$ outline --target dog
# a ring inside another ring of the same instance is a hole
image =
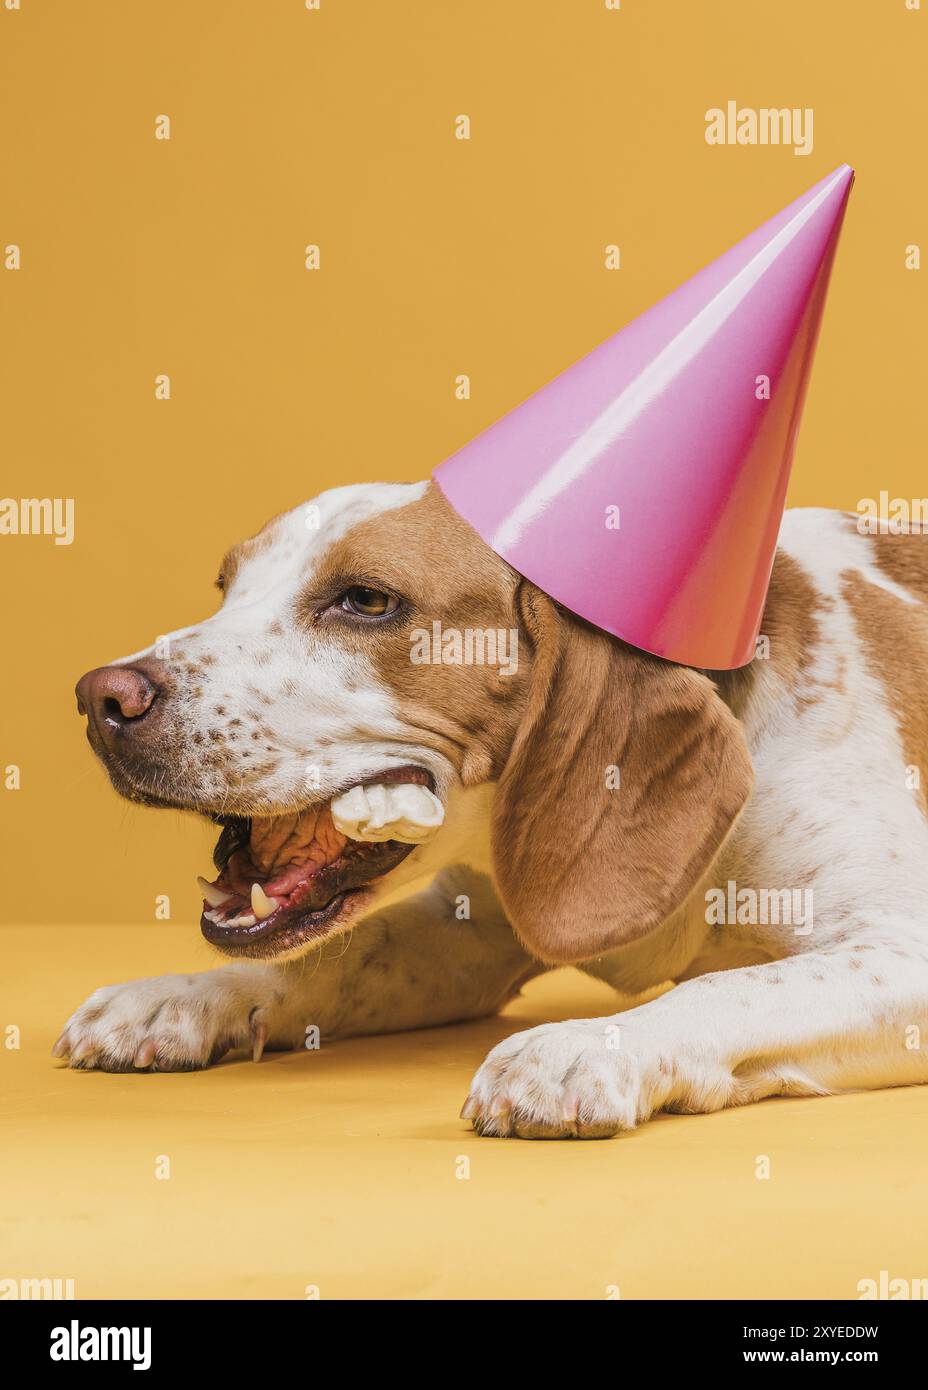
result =
[[[429,482],[337,488],[274,520],[224,558],[218,583],[225,597],[214,616],[81,679],[76,690],[90,741],[119,793],[139,803],[198,811],[221,826],[215,883],[204,882],[203,935],[232,962],[200,975],[151,978],[98,989],[68,1021],[54,1053],[79,1069],[167,1071],[206,1067],[233,1049],[295,1048],[326,1038],[426,1027],[493,1014],[538,973],[570,962],[618,991],[614,1016],[549,1024],[514,1034],[492,1050],[476,1074],[461,1114],[484,1136],[611,1137],[664,1110],[702,1114],[775,1096],[812,1096],[928,1080],[928,830],[928,537],[861,535],[852,516],[813,508],[785,513],[755,661],[735,672],[700,671],[643,653],[571,615],[497,557]],[[367,787],[386,806],[397,787],[434,798],[444,823],[426,838],[346,835],[331,810]],[[413,634],[434,631],[512,632],[517,661],[411,660]]]

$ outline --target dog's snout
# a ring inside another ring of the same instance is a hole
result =
[[[148,714],[158,697],[158,688],[143,671],[132,667],[106,666],[90,671],[81,678],[76,687],[76,693],[79,713],[86,716],[101,738],[107,742],[131,729],[134,724]]]

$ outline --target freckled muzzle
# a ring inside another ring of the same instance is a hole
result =
[[[184,735],[178,717],[179,705],[176,674],[164,663],[148,657],[132,666],[114,665],[94,669],[82,676],[75,689],[78,713],[86,719],[87,740],[105,768],[117,792],[131,800],[154,806],[190,805],[198,786],[201,799],[204,774],[209,775],[214,757],[192,747]]]
[[[223,827],[213,858],[219,875],[214,881],[198,880],[204,900],[200,926],[204,937],[227,955],[271,958],[328,935],[353,917],[374,883],[392,870],[440,826],[444,813],[426,769],[410,766],[389,769],[358,780],[328,802],[273,816],[248,816],[247,812],[261,797],[259,766],[223,767],[223,754],[197,734],[185,737],[180,716],[184,703],[174,675],[164,664],[148,660],[144,665],[103,667],[89,673],[77,684],[78,708],[88,721],[88,736],[117,790],[135,802],[200,811]],[[217,804],[235,808],[237,798],[242,814],[217,814]]]

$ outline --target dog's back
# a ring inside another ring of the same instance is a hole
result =
[[[863,535],[856,517],[819,508],[786,512],[756,659],[747,670],[718,678],[720,690],[744,722],[756,774],[755,792],[718,865],[720,882],[739,877],[749,864],[751,879],[785,888],[814,889],[817,921],[846,920],[848,911],[907,911],[913,891],[928,891],[928,533]]]

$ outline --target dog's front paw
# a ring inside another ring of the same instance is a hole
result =
[[[267,1011],[244,975],[238,981],[222,970],[199,975],[153,977],[98,989],[70,1018],[53,1049],[53,1056],[67,1059],[71,1068],[113,1071],[172,1071],[193,1070],[209,1066],[234,1047],[249,1046],[258,1061],[268,1037]]]
[[[461,1118],[470,1119],[479,1134],[528,1138],[603,1138],[631,1128],[654,1112],[669,1066],[643,1035],[629,1044],[620,1019],[599,1019],[547,1024],[512,1036],[492,1050],[476,1075]]]

